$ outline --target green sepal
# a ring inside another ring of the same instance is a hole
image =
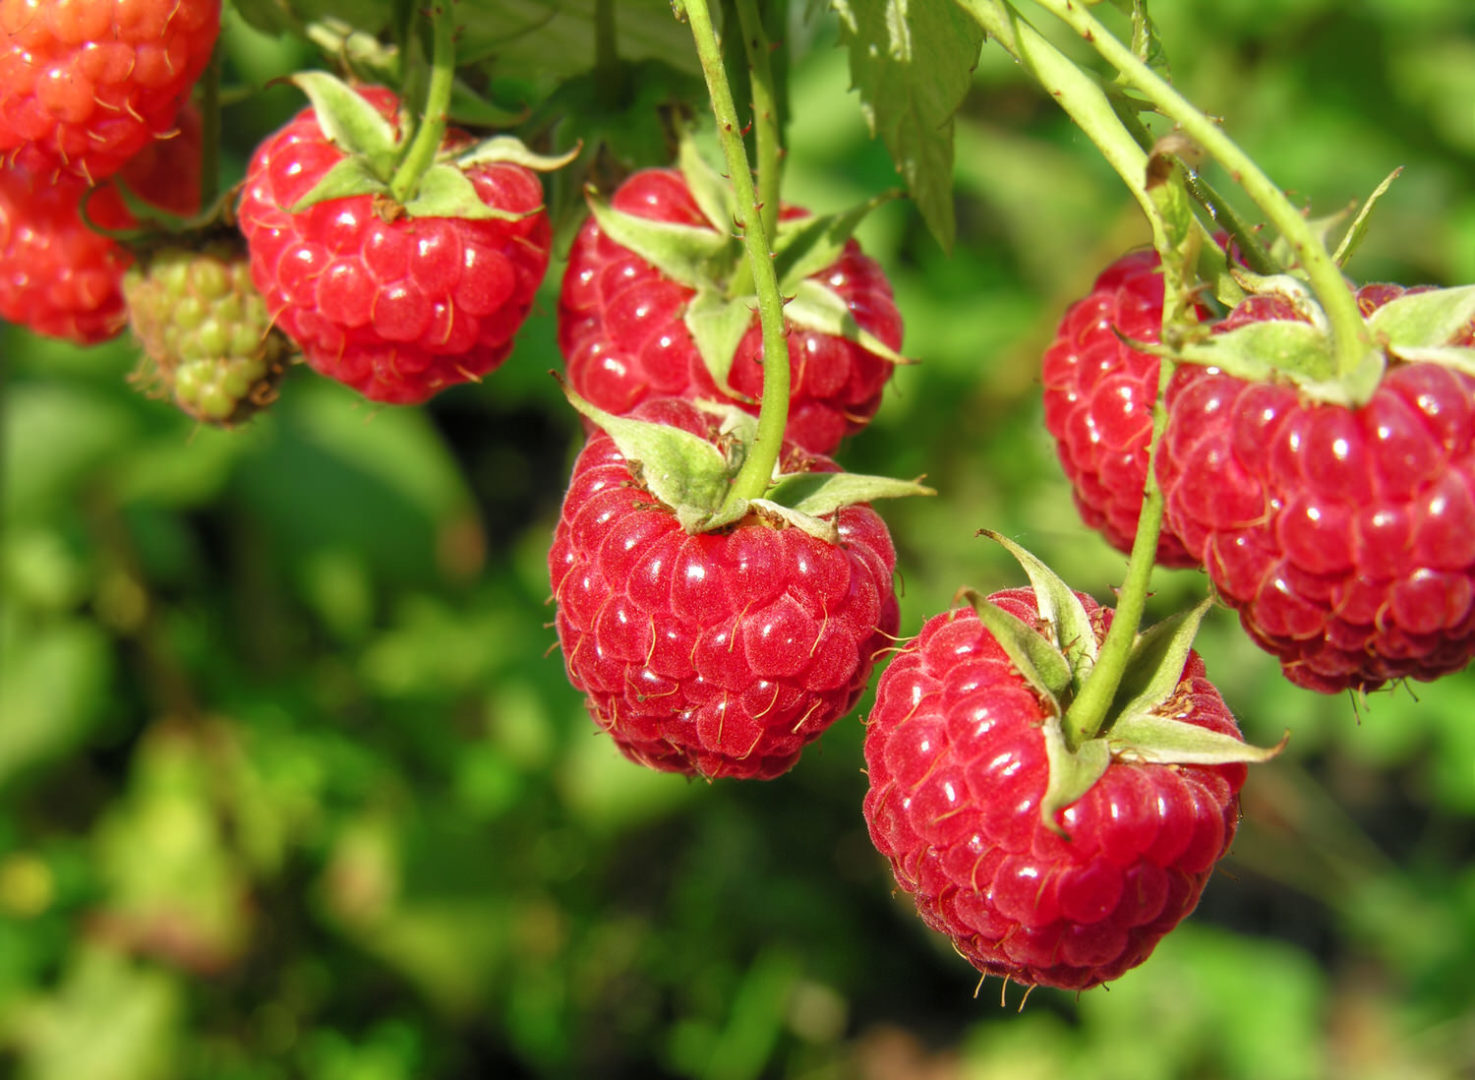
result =
[[[728,489],[733,470],[721,450],[706,439],[673,426],[616,416],[590,403],[564,384],[564,394],[573,407],[611,437],[640,483],[664,504],[676,511],[684,526],[691,533],[721,505]]]
[[[1475,284],[1400,296],[1374,311],[1366,320],[1375,339],[1399,353],[1405,347],[1445,347],[1475,322]]]
[[[775,269],[781,292],[787,295],[793,292],[798,283],[830,266],[839,258],[855,231],[869,213],[881,205],[902,195],[900,190],[891,190],[840,213],[784,220],[778,222],[772,242]]]
[[[719,174],[699,151],[688,127],[683,126],[679,139],[677,165],[694,201],[715,230],[724,234],[732,234],[738,215],[736,195],[730,179]]]
[[[785,320],[791,324],[821,333],[845,338],[884,360],[900,365],[908,364],[912,361],[896,352],[879,339],[859,326],[843,299],[835,291],[813,279],[804,279],[797,284],[784,309]]]
[[[1060,695],[1070,688],[1072,680],[1069,664],[1060,650],[1035,627],[1001,608],[972,588],[964,588],[958,595],[969,602],[986,628],[995,638],[1021,676],[1050,704],[1052,714],[1060,714]]]
[[[832,514],[844,507],[886,498],[895,498],[936,494],[935,490],[914,481],[888,477],[840,472],[813,472],[779,475],[765,496],[769,500],[815,517]]]
[[[1151,712],[1171,697],[1180,680],[1195,636],[1203,618],[1214,602],[1207,598],[1192,609],[1178,612],[1138,634],[1133,644],[1110,710],[1110,715],[1119,716]]]
[[[347,83],[325,72],[309,71],[296,73],[290,80],[303,91],[313,107],[316,121],[326,137],[343,153],[364,158],[370,172],[381,180],[388,181],[397,162],[401,147],[395,128],[379,111]]]
[[[1180,720],[1154,713],[1140,713],[1119,718],[1111,731],[1102,739],[1093,740],[1086,745],[1105,744],[1114,757],[1126,761],[1167,765],[1173,764],[1218,765],[1237,763],[1262,763],[1272,759],[1282,751],[1289,738],[1288,732],[1275,746],[1264,748],[1255,746],[1232,736]]]
[[[794,508],[765,498],[746,501],[747,510],[767,514],[780,519],[789,525],[800,529],[810,535],[832,545],[838,545],[840,541],[839,531],[835,522],[802,512]]]
[[[565,167],[577,158],[582,148],[580,144],[562,155],[544,155],[534,152],[520,139],[514,136],[502,135],[490,137],[455,156],[453,163],[456,167],[463,170],[479,165],[499,163],[517,164],[534,171],[544,172],[553,171]]]
[[[1245,381],[1263,382],[1282,381],[1291,383],[1310,399],[1354,408],[1368,401],[1387,368],[1382,350],[1367,348],[1357,371],[1341,377],[1336,374],[1330,336],[1311,325],[1294,320],[1273,320],[1248,323],[1229,331],[1171,347],[1144,342],[1128,341],[1133,348],[1179,361],[1212,366]]]
[[[734,237],[702,228],[651,220],[616,210],[602,197],[590,190],[587,195],[589,206],[601,229],[613,241],[637,254],[674,281],[694,287],[700,283],[720,279],[741,254],[741,247]]]
[[[1089,615],[1077,595],[1053,570],[1027,550],[1003,535],[988,529],[980,529],[976,535],[988,537],[1003,546],[1022,566],[1031,583],[1040,615],[1052,627],[1058,649],[1064,656],[1071,670],[1070,688],[1078,691],[1094,664],[1099,652],[1099,644]]]
[[[1403,167],[1399,166],[1392,171],[1367,198],[1344,234],[1333,256],[1333,260],[1339,267],[1345,265],[1350,259],[1363,239],[1373,210],[1380,199],[1384,196],[1401,173]]]
[[[1041,820],[1045,827],[1069,840],[1068,836],[1057,820],[1057,814],[1079,800],[1103,775],[1111,763],[1111,751],[1105,741],[1100,739],[1090,740],[1074,751],[1069,748],[1059,715],[1053,715],[1046,718],[1042,726],[1048,769],[1047,786],[1040,803]]]
[[[413,196],[402,205],[406,215],[413,218],[426,217],[440,217],[473,220],[495,219],[504,220],[518,220],[529,215],[489,206],[480,198],[472,181],[455,165],[440,163],[431,165],[421,176]]]
[[[1471,376],[1475,376],[1475,348],[1467,347],[1446,346],[1442,347],[1421,347],[1395,348],[1393,351],[1397,358],[1406,362],[1425,362],[1437,364]]]
[[[299,199],[289,209],[289,213],[298,214],[319,203],[335,199],[365,195],[386,195],[390,192],[388,183],[376,176],[362,157],[348,156],[337,162]]]
[[[753,322],[755,314],[755,299],[751,296],[729,299],[719,289],[703,285],[688,304],[684,317],[685,324],[692,335],[699,354],[718,389],[732,397],[740,397],[729,385],[729,377],[738,347]]]

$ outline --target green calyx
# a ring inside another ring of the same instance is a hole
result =
[[[494,163],[511,163],[541,171],[557,169],[571,161],[578,153],[550,157],[536,154],[513,136],[496,136],[467,146],[448,139],[401,197],[395,191],[404,158],[410,147],[400,135],[407,125],[391,121],[347,83],[325,72],[300,72],[291,79],[307,96],[325,136],[345,155],[290,209],[296,214],[322,201],[365,194],[392,201],[405,216],[516,220],[526,215],[489,206],[481,200],[465,171],[474,167]]]
[[[1044,706],[1043,731],[1050,775],[1041,805],[1041,820],[1050,829],[1061,832],[1057,815],[1084,795],[1114,761],[1209,765],[1262,762],[1275,756],[1284,744],[1265,749],[1188,722],[1178,690],[1193,638],[1210,601],[1138,633],[1121,672],[1098,668],[1102,623],[1100,610],[1093,617],[1069,586],[1036,557],[1001,535],[985,530],[981,533],[1000,543],[1021,563],[1031,583],[1040,617],[1033,625],[999,607],[972,589],[961,590],[960,597],[966,599]],[[1090,680],[1116,678],[1108,711],[1094,734],[1084,739],[1071,739],[1068,718],[1072,706]]]
[[[796,527],[832,544],[840,541],[833,516],[841,508],[877,499],[936,494],[918,482],[838,472],[784,472],[778,465],[763,498],[728,500],[730,489],[756,436],[757,418],[727,403],[696,402],[696,406],[720,419],[719,435],[715,442],[670,425],[616,416],[596,407],[565,385],[563,390],[571,405],[613,439],[638,482],[662,505],[671,510],[687,533],[714,532],[729,527],[751,514]]]
[[[758,303],[743,241],[733,226],[738,216],[733,186],[706,163],[687,134],[683,135],[677,165],[708,227],[657,221],[618,210],[594,190],[585,193],[591,212],[603,233],[657,268],[666,277],[695,291],[683,319],[715,384],[729,397],[739,397],[728,381],[739,344],[751,325]],[[773,259],[788,325],[843,338],[894,364],[911,362],[858,325],[839,293],[812,276],[836,262],[866,215],[899,193],[888,192],[836,214],[779,220],[773,240]]]
[[[1132,342],[1133,347],[1180,361],[1211,366],[1248,381],[1281,381],[1291,383],[1309,400],[1356,408],[1366,403],[1377,388],[1390,362],[1433,362],[1475,375],[1475,347],[1470,346],[1475,325],[1475,285],[1406,294],[1375,310],[1362,321],[1371,344],[1356,368],[1339,373],[1330,321],[1302,280],[1286,274],[1263,277],[1235,272],[1248,296],[1268,297],[1293,310],[1298,317],[1246,323],[1223,333],[1206,334],[1167,345]]]

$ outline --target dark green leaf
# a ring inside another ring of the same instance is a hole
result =
[[[842,24],[842,37],[849,48],[851,75],[871,130],[882,137],[928,227],[945,250],[951,250],[955,232],[953,200],[953,117],[968,91],[983,39],[982,27],[955,4],[932,0],[833,0]]]

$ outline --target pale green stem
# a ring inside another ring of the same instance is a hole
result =
[[[1058,50],[1003,0],[959,0],[981,24],[987,33],[1026,68],[1096,146],[1126,184],[1149,219],[1157,249],[1167,255],[1171,247],[1170,231],[1158,203],[1146,186],[1148,155],[1125,125],[1099,82]],[[1119,591],[1113,619],[1092,670],[1066,714],[1063,733],[1073,749],[1096,734],[1103,725],[1119,685],[1144,612],[1162,524],[1163,501],[1150,467],[1147,485],[1125,581]],[[1174,365],[1163,360],[1148,460],[1155,451],[1165,414],[1160,399]],[[1182,293],[1186,285],[1174,271],[1166,282],[1169,298]],[[1164,318],[1171,318],[1182,303],[1165,304]],[[1165,271],[1172,271],[1174,260],[1165,260]]]
[[[766,492],[781,451],[790,397],[790,371],[782,300],[773,264],[771,244],[764,225],[732,95],[706,0],[685,0],[684,7],[709,91],[719,137],[736,197],[737,226],[742,236],[758,299],[763,351],[763,391],[755,441],[728,494],[724,509],[739,499],[760,498]]]
[[[1336,365],[1340,375],[1359,370],[1369,346],[1365,326],[1352,291],[1347,288],[1341,272],[1303,215],[1253,160],[1230,139],[1219,126],[1144,63],[1105,28],[1078,0],[1035,0],[1077,32],[1139,92],[1149,100],[1225,168],[1290,244],[1331,324]]]
[[[1125,581],[1118,592],[1112,623],[1102,643],[1094,666],[1065,715],[1062,726],[1067,745],[1074,749],[1101,733],[1132,650],[1145,609],[1150,579],[1155,564],[1165,502],[1152,465],[1168,415],[1162,399],[1176,367],[1167,357],[1161,359],[1149,448],[1147,476],[1143,503],[1130,555]]]
[[[774,237],[779,214],[783,149],[781,144],[769,41],[755,0],[736,0],[736,8],[750,71],[757,168],[758,197],[765,235]]]
[[[390,182],[390,194],[402,204],[413,195],[422,176],[434,161],[444,137],[455,74],[454,22],[451,10],[455,0],[433,0],[435,6],[431,10],[433,40],[430,83],[427,91],[425,107],[413,137]]]
[[[612,109],[625,98],[624,72],[618,57],[615,0],[596,0],[594,13],[595,23],[595,45],[596,53],[594,75],[596,84]]]

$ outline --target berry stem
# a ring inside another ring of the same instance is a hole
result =
[[[390,182],[390,194],[400,203],[406,202],[414,193],[421,177],[433,162],[444,136],[455,73],[455,27],[451,9],[456,0],[436,0],[430,11],[433,43],[430,80],[424,109],[413,137]]]
[[[1123,124],[1097,79],[1063,54],[1005,0],[958,0],[991,37],[1031,74],[1098,149],[1111,167],[1119,174],[1149,220],[1157,249],[1163,251],[1168,242],[1158,205],[1146,189],[1147,153]]]
[[[595,82],[612,107],[625,100],[625,85],[624,70],[619,60],[615,0],[596,0],[594,12],[595,32],[595,55],[594,76]]]
[[[790,392],[790,371],[782,300],[774,267],[770,240],[766,232],[729,83],[706,0],[686,0],[683,6],[706,81],[720,140],[736,196],[736,226],[742,237],[758,300],[763,350],[763,389],[756,438],[724,501],[724,511],[739,500],[759,498],[766,493],[779,457],[787,421]]]
[[[774,237],[780,206],[781,175],[783,152],[779,129],[770,44],[755,0],[736,0],[736,8],[750,71],[757,165],[758,198],[765,236]]]
[[[1335,263],[1303,215],[1253,160],[1228,137],[1219,126],[1172,87],[1105,28],[1078,0],[1035,0],[1042,7],[1058,17],[1079,34],[1136,89],[1222,165],[1289,242],[1332,326],[1334,354],[1338,373],[1346,376],[1359,370],[1370,344],[1355,298]]]
[[[1149,447],[1146,487],[1124,582],[1118,592],[1112,622],[1101,644],[1095,664],[1063,717],[1062,728],[1068,746],[1074,750],[1099,734],[1110,711],[1128,661],[1143,616],[1162,527],[1164,499],[1152,465],[1167,418],[1164,396],[1176,366],[1168,357],[1162,357],[1160,364]]]

